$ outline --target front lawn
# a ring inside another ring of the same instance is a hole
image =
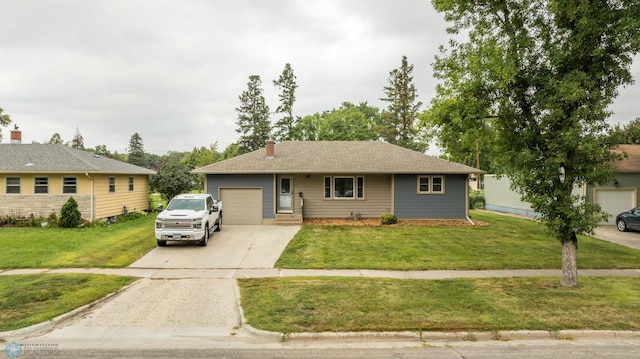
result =
[[[280,268],[313,269],[374,269],[397,270],[456,270],[511,269],[557,269],[561,267],[561,249],[560,242],[548,236],[541,225],[533,221],[480,211],[472,211],[472,219],[489,223],[489,226],[464,227],[448,226],[387,226],[377,227],[355,226],[318,226],[304,225],[287,247],[275,266]],[[579,236],[578,266],[582,269],[625,268],[640,268],[640,251],[585,236]]]
[[[83,274],[49,274],[47,275],[22,275],[0,276],[0,331],[7,331],[25,327],[47,321],[119,290],[137,279],[130,277]]]
[[[614,330],[640,330],[640,281],[636,278],[610,277],[586,277],[580,279],[581,288],[569,289],[560,286],[558,278],[504,278],[437,280],[409,280],[366,278],[271,278],[239,280],[243,310],[249,323],[256,328],[283,333],[337,331],[448,331],[495,332],[509,330],[537,330],[554,331],[567,329]]]
[[[0,228],[0,269],[31,268],[95,267],[124,267],[132,263],[157,245],[154,235],[154,227],[155,213],[140,218],[103,226],[71,229],[61,228]]]

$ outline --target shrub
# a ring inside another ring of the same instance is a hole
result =
[[[469,205],[470,209],[484,209],[485,203],[485,199],[483,191],[470,191],[469,200]]]
[[[61,227],[68,228],[77,228],[80,224],[81,218],[81,214],[78,209],[78,205],[74,198],[70,197],[68,201],[62,206],[60,215],[59,224]]]
[[[381,217],[381,224],[384,225],[396,224],[398,220],[397,216],[393,214],[383,214]]]

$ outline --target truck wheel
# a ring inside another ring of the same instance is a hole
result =
[[[157,240],[157,245],[161,247],[167,246],[166,245],[166,241],[161,240]]]
[[[204,235],[202,239],[198,244],[198,245],[203,246],[207,246],[209,237],[209,228],[208,223],[205,227]]]
[[[217,232],[221,230],[222,222],[222,215],[221,213],[217,221],[217,226],[215,230]]]

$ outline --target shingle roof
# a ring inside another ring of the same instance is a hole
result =
[[[45,144],[0,144],[0,173],[98,173],[121,174],[155,174],[156,172],[148,169],[112,159],[95,155],[90,152],[74,149],[63,145]]]
[[[196,169],[193,173],[226,174],[290,173],[379,173],[412,174],[416,173],[435,174],[459,174],[482,173],[483,171],[464,165],[448,161],[384,142],[376,141],[286,141],[275,144],[275,156],[270,159],[266,157],[266,149],[262,149]]]
[[[640,173],[640,145],[627,144],[623,144],[618,146],[615,151],[621,153],[626,153],[628,157],[621,161],[617,161],[612,164],[614,170],[619,173]]]

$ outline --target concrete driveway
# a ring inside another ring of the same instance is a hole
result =
[[[598,226],[595,230],[594,236],[597,238],[636,249],[640,249],[640,232],[622,232],[618,231],[616,225],[607,225],[605,226]]]
[[[201,247],[192,243],[169,242],[166,247],[157,247],[130,266],[136,268],[185,269],[262,268],[272,268],[280,255],[289,242],[301,227],[297,226],[252,225],[223,225],[222,230],[212,234],[206,247]]]
[[[204,277],[197,272],[216,272],[215,269],[255,269],[272,268],[286,246],[301,227],[297,226],[251,225],[224,225],[221,231],[213,233],[206,247],[171,242],[165,247],[158,247],[131,265],[129,269],[173,269],[170,279],[156,275],[151,278],[143,278],[119,293],[95,305],[80,316],[76,316],[51,332],[28,339],[21,339],[21,343],[58,343],[61,349],[91,348],[96,349],[148,349],[201,347],[234,341],[241,343],[251,342],[254,338],[243,331],[236,283],[235,279]]]

